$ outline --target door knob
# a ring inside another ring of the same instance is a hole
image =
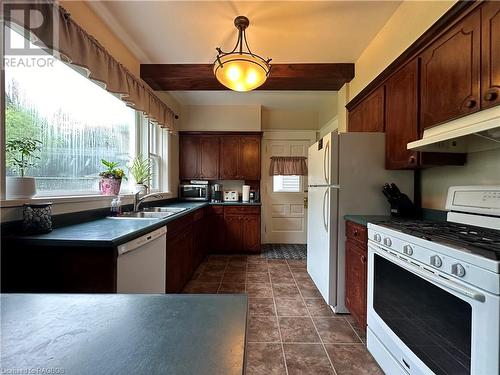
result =
[[[491,101],[495,100],[498,96],[497,92],[493,91],[488,91],[484,96],[484,100],[487,101]]]
[[[474,108],[476,105],[476,100],[470,99],[465,102],[465,107],[470,108]]]

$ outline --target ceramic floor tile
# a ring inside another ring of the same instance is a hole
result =
[[[267,272],[268,270],[268,264],[266,263],[248,263],[247,266],[247,271],[250,272]]]
[[[335,315],[331,308],[327,305],[323,298],[306,298],[305,303],[308,309],[311,316],[316,317],[334,317]]]
[[[324,343],[361,343],[360,339],[351,327],[349,323],[342,318],[313,318],[314,322],[321,337]]]
[[[249,310],[249,315],[254,315],[275,316],[276,314],[275,307],[273,298],[248,298]]]
[[[307,267],[307,262],[304,260],[299,260],[287,259],[287,262],[291,270],[292,269],[301,269],[305,270]]]
[[[271,284],[273,285],[273,289],[274,297],[298,298],[300,297],[299,291],[294,283],[274,283],[276,284]]]
[[[250,316],[249,321],[247,333],[248,335],[248,342],[280,342],[280,339],[278,327],[278,323],[276,317],[266,316]]]
[[[249,283],[251,282],[247,283],[247,293],[249,297],[263,297],[261,298],[273,297],[273,295],[272,288],[270,283]]]
[[[249,343],[247,346],[247,360],[246,375],[286,375],[286,371],[281,344],[255,343]]]
[[[218,290],[219,295],[220,294],[240,294],[245,293],[245,283],[226,282],[222,282]]]
[[[224,271],[203,271],[196,279],[197,281],[202,282],[218,282],[220,283],[223,277]]]
[[[292,275],[290,271],[270,269],[269,273],[271,278],[272,283],[293,283],[295,282]]]
[[[308,316],[308,311],[301,298],[280,298],[276,297],[275,299],[277,311],[278,316],[299,316],[304,317]]]
[[[233,255],[235,256],[231,256],[229,260],[229,263],[236,263],[243,262],[247,262],[248,257],[245,255]]]
[[[292,343],[319,343],[321,342],[313,323],[310,317],[279,317],[279,324],[281,332],[282,340],[283,342]]]
[[[383,375],[383,372],[373,358],[366,348],[364,344],[325,344],[326,349],[334,367],[338,375]]]
[[[245,262],[231,263],[231,262],[227,265],[226,272],[242,271],[245,272],[247,268],[247,263]]]
[[[303,298],[322,298],[322,296],[318,289],[313,285],[306,285],[302,284],[302,286],[298,281],[297,283],[298,285]]]
[[[246,281],[246,272],[236,271],[229,272],[227,270],[224,274],[222,282],[230,282],[245,283]]]
[[[186,293],[198,294],[198,293],[202,294],[206,293],[207,294],[213,294],[217,293],[220,283],[206,282],[205,283],[196,281],[190,281],[185,287],[183,292]]]
[[[247,272],[247,282],[252,283],[269,283],[270,281],[270,277],[268,272]]]
[[[322,344],[284,344],[285,357],[288,371],[288,375],[336,375],[325,352]]]

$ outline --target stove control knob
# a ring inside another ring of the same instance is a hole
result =
[[[413,254],[413,248],[409,245],[405,245],[403,249],[403,253],[409,256],[412,256]]]
[[[460,277],[464,277],[466,273],[464,266],[458,263],[454,264],[453,263],[451,270],[452,274],[457,276]]]
[[[388,247],[391,247],[392,243],[391,239],[386,237],[385,239],[384,237],[384,245]]]
[[[380,234],[376,234],[375,233],[374,238],[375,241],[380,243],[381,241],[381,236]]]
[[[431,265],[437,268],[440,268],[442,265],[442,261],[440,257],[436,255],[432,255],[434,256],[431,256],[430,261]]]

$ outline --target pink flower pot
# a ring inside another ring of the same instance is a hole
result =
[[[100,177],[99,184],[99,188],[102,194],[105,195],[110,196],[119,195],[122,179],[109,178],[105,177]]]

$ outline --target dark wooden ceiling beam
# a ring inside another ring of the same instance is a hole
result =
[[[347,82],[351,81],[354,76],[354,63],[306,63],[304,64],[272,64],[271,73],[267,80],[258,90],[318,90],[322,91],[333,90],[338,90]],[[155,90],[175,91],[184,90],[229,90],[217,81],[213,73],[213,64],[141,64],[140,74],[142,79],[150,85]]]

